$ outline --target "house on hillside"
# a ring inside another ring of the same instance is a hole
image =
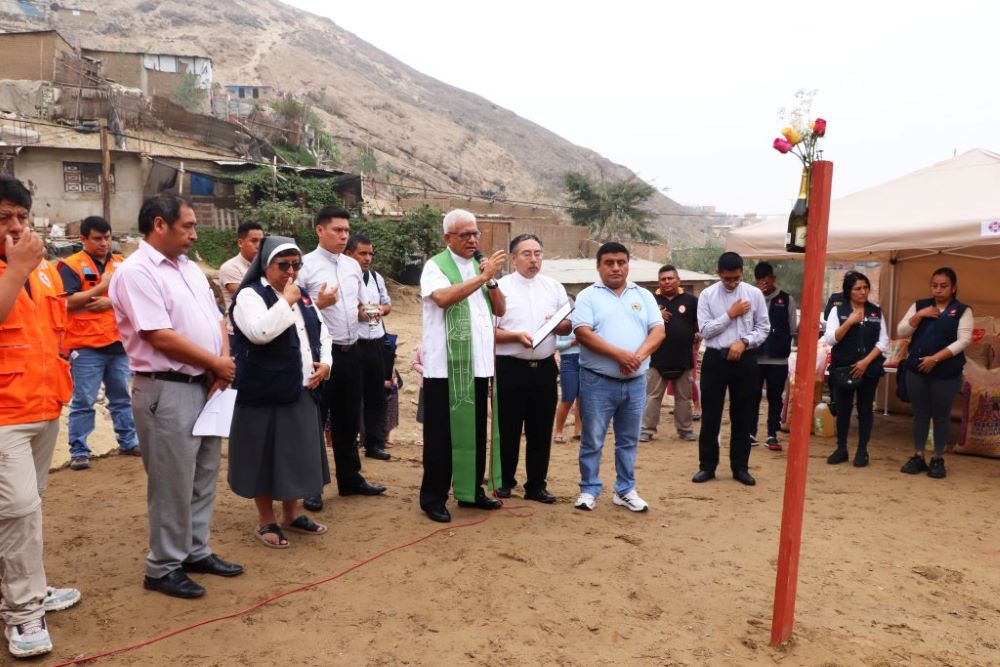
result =
[[[62,6],[57,3],[51,3],[51,20],[58,26],[68,30],[74,30],[84,28],[88,28],[96,23],[98,19],[98,14],[96,11],[73,7]]]
[[[76,58],[78,54],[76,50],[64,36],[56,30],[0,33],[0,79],[47,81],[55,81],[57,64],[61,58],[69,57]]]
[[[83,49],[82,54],[101,63],[101,73],[106,79],[127,87],[140,89],[148,96],[159,96],[170,98],[183,81],[186,74],[193,73],[197,78],[199,88],[210,91],[213,80],[212,60],[208,56],[111,51]],[[209,112],[208,103],[208,95],[206,95],[205,112]]]
[[[580,259],[565,259],[545,260],[543,268],[545,275],[560,282],[571,296],[575,296],[586,287],[594,283],[598,278],[596,260],[592,258],[582,258]],[[642,259],[632,258],[629,263],[629,271],[628,280],[648,289],[655,290],[658,284],[660,263]],[[718,280],[716,276],[678,268],[679,279],[684,290],[696,296],[708,286]]]
[[[226,92],[233,97],[242,100],[248,100],[265,102],[273,99],[278,95],[272,86],[251,84],[230,84],[225,86]]]

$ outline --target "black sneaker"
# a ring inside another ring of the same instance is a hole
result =
[[[774,451],[782,451],[782,445],[778,441],[776,435],[770,435],[766,441],[766,445],[769,450]]]
[[[869,462],[869,455],[866,449],[859,448],[856,452],[853,462],[853,467],[866,467]]]
[[[759,444],[757,440],[756,435],[752,434],[750,435],[749,436],[750,446],[753,447],[757,446]]]
[[[945,468],[944,459],[941,457],[932,457],[930,461],[928,472],[928,476],[937,479],[945,478],[947,473]]]
[[[849,455],[847,449],[837,448],[827,459],[827,463],[833,465],[843,463],[849,460]]]
[[[908,474],[918,474],[929,470],[928,466],[923,457],[921,456],[913,455],[901,468],[901,472]],[[942,472],[943,470],[943,461],[942,463]]]

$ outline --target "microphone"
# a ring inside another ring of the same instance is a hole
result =
[[[473,254],[473,258],[477,263],[481,263],[485,258],[483,254],[477,249],[478,250],[475,250]]]

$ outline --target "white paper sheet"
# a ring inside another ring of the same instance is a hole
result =
[[[216,392],[209,398],[194,425],[192,435],[198,437],[214,436],[221,437],[228,437],[232,420],[237,390],[229,388],[225,390]]]
[[[556,327],[569,316],[573,309],[571,302],[567,302],[532,335],[532,347],[535,348],[548,336],[552,334]]]

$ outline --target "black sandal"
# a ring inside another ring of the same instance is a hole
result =
[[[328,529],[325,525],[319,524],[306,515],[300,515],[284,527],[289,530],[309,534],[313,534],[317,535],[326,533]]]
[[[259,541],[269,548],[282,549],[288,548],[290,544],[280,526],[275,523],[270,523],[256,529],[255,535]],[[278,543],[270,542],[265,537],[270,534],[278,536]]]

